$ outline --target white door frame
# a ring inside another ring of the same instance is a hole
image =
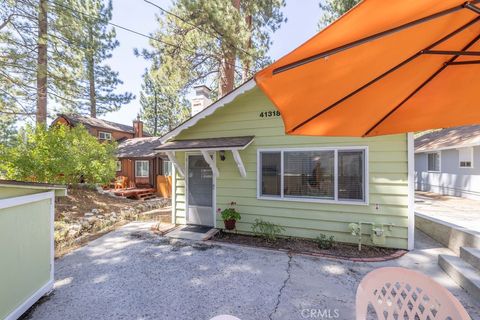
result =
[[[189,183],[188,178],[189,180],[189,156],[195,155],[204,157],[201,152],[185,152],[185,224],[188,224],[189,206],[189,192],[188,187]],[[212,207],[213,223],[213,227],[215,228],[217,227],[216,216],[216,177],[212,169]],[[213,160],[216,166],[216,153],[214,150],[213,154],[210,152],[208,153],[213,156]]]

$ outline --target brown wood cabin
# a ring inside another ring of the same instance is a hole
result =
[[[130,126],[109,121],[76,114],[59,114],[56,119],[52,122],[52,125],[59,124],[67,125],[71,127],[81,124],[94,136],[103,141],[118,141],[117,158],[118,156],[116,176],[126,176],[130,185],[134,185],[138,188],[155,188],[159,196],[166,197],[171,197],[171,165],[168,159],[156,155],[153,149],[161,144],[159,137],[152,137],[143,130],[143,122],[138,119],[133,121],[133,126]]]

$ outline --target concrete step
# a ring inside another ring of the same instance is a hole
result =
[[[439,255],[438,259],[438,263],[440,266],[453,280],[474,297],[480,297],[480,271],[476,269],[471,265],[460,258],[456,256],[448,255]]]
[[[460,258],[467,262],[475,268],[480,271],[480,249],[476,248],[465,247],[461,247],[460,250]]]
[[[425,233],[451,250],[458,255],[460,255],[460,248],[463,247],[480,248],[480,232],[464,228],[438,219],[416,212],[415,215],[415,227]]]

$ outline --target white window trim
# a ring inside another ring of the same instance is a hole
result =
[[[110,140],[111,142],[112,138],[112,134],[110,132],[100,131],[99,130],[98,137],[101,140]],[[102,138],[101,136],[102,134],[109,137],[110,138]]]
[[[149,160],[135,160],[135,177],[142,178],[147,178],[149,177],[150,165]],[[139,162],[147,162],[148,164],[148,169],[147,175],[141,175],[143,176],[138,175],[137,168],[137,163],[141,163]]]
[[[426,166],[427,172],[437,173],[441,172],[441,151],[438,151],[434,152],[427,152],[426,155]],[[429,170],[428,164],[428,160],[429,154],[438,154],[439,160],[439,170],[437,171],[433,170]]]
[[[347,146],[343,147],[327,147],[293,148],[265,148],[257,149],[257,200],[266,200],[287,201],[332,204],[361,205],[369,205],[369,157],[368,146]],[[312,198],[292,197],[284,196],[284,151],[303,151],[307,152],[312,151],[335,151],[334,162],[334,173],[335,177],[334,182],[334,199],[324,199]],[[344,150],[360,151],[364,151],[365,156],[364,181],[363,189],[364,193],[364,200],[352,200],[338,199],[338,151],[346,151]],[[269,196],[261,195],[261,152],[280,152],[281,156],[281,196]]]
[[[116,160],[116,172],[121,172],[122,170],[122,161],[120,160]]]
[[[470,169],[474,168],[474,148],[472,147],[463,147],[465,148],[461,148],[457,149],[459,156],[459,158],[458,165],[460,169]],[[467,166],[461,166],[460,151],[460,149],[470,149],[470,158],[471,166],[465,167]]]

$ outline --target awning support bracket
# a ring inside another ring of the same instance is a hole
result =
[[[219,176],[219,171],[214,161],[211,157],[207,150],[201,150],[201,152],[205,160],[209,165],[212,170],[212,172],[216,178],[217,177]]]
[[[232,151],[233,157],[236,163],[239,170],[241,176],[244,178],[246,177],[246,170],[243,162],[237,149],[233,149]]]
[[[180,176],[185,177],[185,172],[184,168],[178,161],[178,160],[175,155],[175,152],[171,151],[166,151],[166,154],[169,160],[170,161],[171,161],[177,170],[180,175]]]

